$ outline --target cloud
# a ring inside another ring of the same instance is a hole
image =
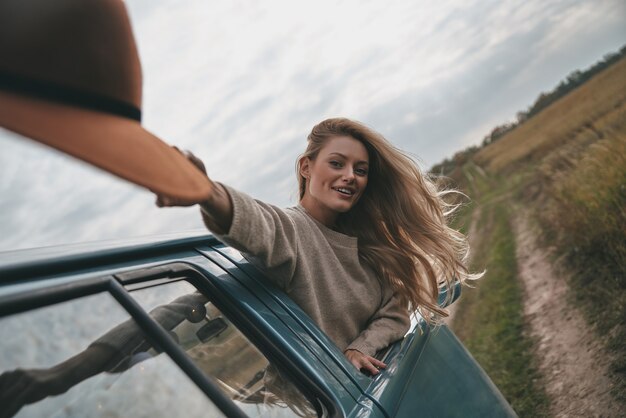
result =
[[[590,65],[607,52],[618,49],[626,38],[624,4],[619,0],[599,0],[591,3],[577,0],[543,1],[407,1],[231,2],[127,0],[143,66],[144,80],[144,126],[167,141],[202,156],[212,177],[279,206],[294,204],[296,193],[294,162],[306,145],[306,137],[312,126],[328,116],[348,116],[365,122],[420,160],[424,169],[470,144],[478,143],[491,127],[511,119],[517,111],[526,108],[542,90],[550,89],[571,70]],[[0,130],[1,165],[0,250],[203,228],[196,209],[156,209],[150,193],[50,149]]]

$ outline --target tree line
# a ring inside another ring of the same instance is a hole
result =
[[[586,82],[594,76],[626,56],[626,44],[619,51],[604,55],[602,59],[584,71],[578,70],[573,71],[552,90],[548,92],[542,92],[528,109],[517,112],[516,117],[516,121],[502,124],[495,127],[486,135],[483,138],[481,145],[475,145],[458,152],[450,159],[447,158],[440,163],[433,166],[430,171],[435,174],[448,175],[457,167],[462,166],[471,156],[482,148],[498,140],[555,102]]]

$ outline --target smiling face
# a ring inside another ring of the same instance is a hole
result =
[[[327,226],[332,227],[338,215],[348,211],[355,205],[363,194],[368,181],[369,158],[366,147],[359,141],[349,136],[335,136],[327,139],[315,158],[303,157],[300,166],[300,173],[306,180],[306,188],[300,203],[314,218]]]

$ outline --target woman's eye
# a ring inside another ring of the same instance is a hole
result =
[[[332,160],[329,162],[332,167],[342,167],[342,164],[340,162],[335,160]]]
[[[356,169],[355,172],[357,175],[362,176],[366,176],[368,173],[369,172],[365,169]]]

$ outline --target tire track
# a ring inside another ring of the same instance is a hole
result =
[[[611,394],[612,383],[609,374],[610,358],[595,331],[588,325],[579,309],[568,302],[568,286],[564,278],[557,274],[552,266],[544,249],[538,247],[527,217],[518,215],[512,222],[516,238],[516,255],[518,267],[518,275],[524,291],[524,316],[536,345],[535,355],[539,369],[544,378],[545,387],[551,403],[550,407],[551,417],[623,417],[626,413]]]

